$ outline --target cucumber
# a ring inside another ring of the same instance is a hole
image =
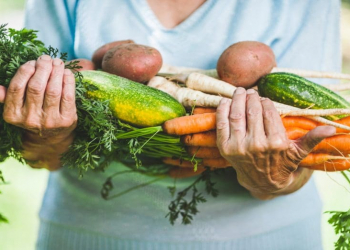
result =
[[[109,100],[109,106],[113,113],[113,115],[122,121],[138,127],[147,127],[158,126],[162,124],[166,121],[180,116],[184,116],[186,112],[184,107],[175,99],[171,96],[161,91],[133,81],[101,71],[82,71],[83,78],[83,82],[88,89],[87,94],[88,98],[104,101]]]
[[[258,90],[260,96],[267,97],[272,100],[281,103],[300,108],[323,109],[346,108],[350,108],[350,103],[336,93],[322,86],[297,75],[289,73],[279,72],[268,74],[258,80],[257,84]],[[334,116],[325,117],[331,120],[335,120],[345,116],[346,115]]]

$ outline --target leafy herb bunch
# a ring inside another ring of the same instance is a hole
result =
[[[74,141],[67,152],[61,158],[62,164],[79,170],[80,177],[87,169],[104,170],[113,160],[131,157],[135,162],[128,172],[138,172],[149,175],[156,176],[157,180],[164,177],[171,167],[163,165],[158,169],[151,166],[143,167],[139,156],[143,155],[154,158],[170,157],[174,156],[182,158],[189,159],[178,137],[171,136],[163,133],[160,126],[141,128],[136,128],[117,119],[110,110],[108,101],[103,102],[87,98],[86,93],[92,87],[85,84],[81,74],[77,71],[80,67],[77,61],[67,62],[67,55],[50,46],[46,48],[43,42],[37,39],[37,31],[25,29],[19,30],[8,28],[4,25],[0,25],[0,86],[8,87],[11,80],[20,66],[30,60],[35,60],[43,54],[62,59],[65,63],[65,68],[70,69],[75,72],[76,84],[76,102],[78,121]],[[193,208],[199,202],[204,202],[204,198],[197,192],[196,185],[203,180],[208,186],[210,173],[208,169],[187,189],[181,192],[179,196],[169,205],[170,215],[175,214],[169,217],[171,224],[177,218],[176,214],[181,213],[183,223],[188,224],[192,218],[190,215],[199,210]],[[11,124],[6,123],[1,115],[0,116],[0,163],[11,157],[25,164],[25,160],[21,154],[21,141],[24,130]],[[110,195],[113,185],[110,176],[102,187],[101,194],[104,199],[109,199],[120,195]],[[194,194],[190,203],[190,208],[182,205],[187,202],[184,196],[190,189]],[[208,194],[216,195],[217,191],[213,184],[207,187]],[[6,182],[0,170],[0,184]],[[4,105],[0,103],[0,114],[4,112]],[[7,222],[6,218],[0,215],[0,221]],[[134,187],[121,193],[123,194],[136,188]],[[175,206],[174,202],[179,204],[183,206]],[[171,188],[175,193],[175,187]]]

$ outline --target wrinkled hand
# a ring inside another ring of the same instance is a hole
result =
[[[281,194],[287,194],[296,191],[305,184],[311,175],[312,171],[308,169],[298,168],[300,161],[320,142],[325,138],[331,136],[335,133],[335,128],[330,126],[324,126],[315,128],[303,137],[294,141],[288,139],[282,121],[271,100],[264,98],[260,98],[256,91],[251,89],[247,90],[238,87],[231,101],[227,99],[223,99],[217,110],[217,145],[223,157],[228,160],[236,171],[238,180],[241,185],[251,192],[252,195],[261,199],[269,199]]]
[[[58,59],[52,59],[48,55],[43,55],[36,61],[30,61],[21,66],[11,81],[7,91],[4,87],[0,88],[0,102],[4,102],[4,110],[3,117],[6,122],[25,129],[28,133],[25,133],[23,144],[24,152],[24,157],[37,162],[43,159],[34,159],[42,154],[60,154],[66,150],[73,137],[72,133],[76,126],[77,122],[77,118],[75,102],[75,81],[74,74],[69,70],[64,68],[64,64],[62,60]]]

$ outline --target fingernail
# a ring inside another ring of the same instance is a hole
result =
[[[71,75],[72,74],[71,70],[67,69],[65,69],[64,72],[65,75]]]
[[[263,101],[267,99],[268,98],[262,97],[261,96],[260,100]]]
[[[53,61],[53,65],[58,66],[62,64],[62,60],[61,60],[57,58],[56,57]]]
[[[51,57],[47,55],[43,55],[39,58],[42,60],[48,61],[51,60]]]
[[[221,102],[224,104],[230,103],[228,102],[231,101],[227,98],[222,98]]]
[[[245,91],[245,89],[241,87],[239,87],[235,90],[235,94],[243,94]]]
[[[26,62],[32,66],[35,66],[36,65],[36,61],[32,60],[30,61]]]
[[[253,89],[248,89],[247,92],[247,94],[253,94],[257,92]]]

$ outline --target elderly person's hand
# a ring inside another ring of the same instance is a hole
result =
[[[75,102],[75,81],[74,74],[69,70],[64,68],[64,64],[62,60],[58,59],[53,59],[49,56],[43,55],[36,61],[30,61],[21,66],[11,81],[8,89],[0,88],[0,102],[4,102],[4,110],[3,117],[6,122],[20,127],[26,130],[23,140],[23,155],[31,166],[40,168],[57,169],[60,165],[60,154],[66,151],[73,139],[73,132],[77,123],[77,118]]]
[[[306,135],[298,140],[293,141],[288,139],[280,117],[271,100],[264,98],[260,98],[256,91],[252,89],[246,90],[242,88],[238,88],[234,94],[231,102],[227,99],[223,99],[217,110],[217,144],[222,156],[228,160],[236,171],[238,180],[241,185],[251,192],[252,195],[260,199],[269,199],[278,195],[291,193],[297,190],[305,184],[312,174],[312,170],[297,167],[300,161],[320,142],[325,138],[331,136],[335,133],[335,127],[327,126],[318,127],[312,130]]]

